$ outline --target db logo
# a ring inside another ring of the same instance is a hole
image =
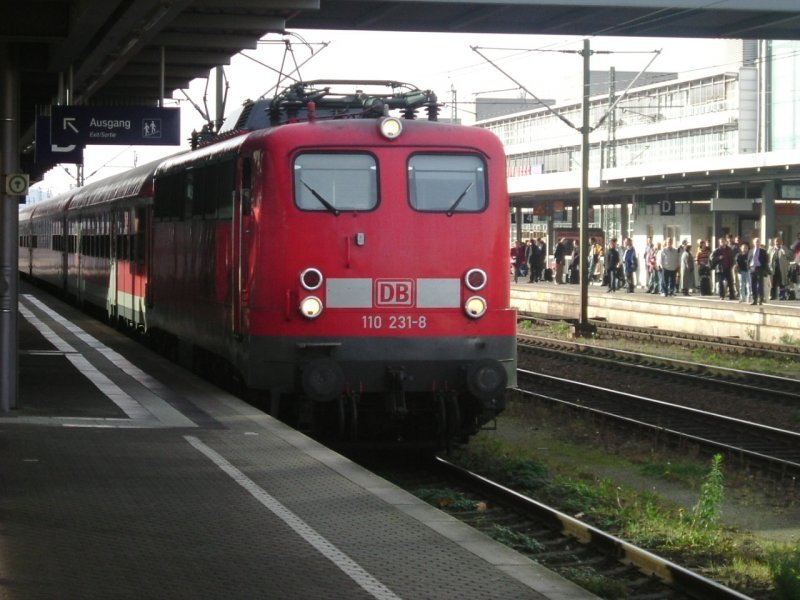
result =
[[[376,280],[375,297],[375,306],[413,306],[414,290],[414,285],[413,280],[408,279],[396,280],[380,280]]]

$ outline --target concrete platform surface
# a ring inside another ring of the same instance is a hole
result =
[[[203,381],[97,321],[23,284],[20,302],[20,407],[0,417],[0,596],[1,600],[118,598],[419,599],[575,599],[595,597],[521,555],[502,546],[258,410]]]

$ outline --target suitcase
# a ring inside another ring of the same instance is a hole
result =
[[[544,280],[549,282],[553,280],[553,270],[550,268],[546,268],[544,271]]]

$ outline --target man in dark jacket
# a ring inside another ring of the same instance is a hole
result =
[[[620,253],[616,246],[616,238],[612,238],[605,254],[605,262],[604,266],[608,277],[608,288],[607,292],[615,292],[617,285],[617,278],[616,273],[620,263]]]
[[[563,275],[567,249],[566,244],[566,238],[561,238],[556,245],[553,258],[554,258],[555,266],[554,280],[556,284],[560,284],[564,283]]]
[[[542,261],[540,255],[540,249],[535,239],[531,238],[526,248],[526,259],[529,269],[529,282],[534,283],[540,280],[542,275],[541,270],[541,265]]]
[[[726,288],[730,299],[735,301],[735,290],[733,280],[733,256],[727,238],[723,236],[720,238],[718,248],[711,254],[711,265],[716,271],[719,296],[721,300],[725,300]]]
[[[766,250],[762,247],[760,238],[754,238],[753,243],[753,247],[748,254],[747,263],[751,279],[751,305],[759,304],[763,304],[764,294],[764,278],[768,273],[768,256]]]

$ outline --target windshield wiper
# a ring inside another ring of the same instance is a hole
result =
[[[448,217],[453,215],[454,211],[472,187],[474,182],[470,182],[469,184],[450,207],[446,213]]]
[[[313,188],[304,181],[300,181],[325,208],[336,216],[340,215],[340,211],[336,208]]]

